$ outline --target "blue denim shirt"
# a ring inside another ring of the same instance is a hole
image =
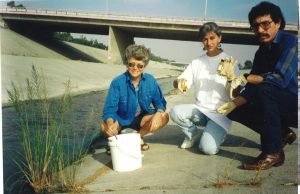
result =
[[[136,92],[132,83],[130,75],[127,71],[113,79],[111,83],[107,97],[104,105],[103,114],[103,119],[104,121],[111,118],[115,121],[118,120],[119,124],[122,126],[130,125],[134,118],[137,108],[137,99]],[[166,110],[166,101],[158,84],[153,76],[144,72],[139,83],[138,98],[138,102],[143,114],[153,114],[159,109]]]
[[[260,75],[264,77],[264,82],[265,82],[286,90],[297,96],[298,90],[298,80],[297,76],[298,64],[298,56],[297,43],[298,45],[297,37],[293,35],[280,30],[279,30],[273,42],[270,46],[261,45],[255,55],[252,71],[249,73]]]

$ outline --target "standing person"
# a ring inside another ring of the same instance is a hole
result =
[[[216,108],[230,99],[226,88],[227,80],[222,76],[216,74],[220,62],[230,57],[220,48],[220,43],[222,38],[220,26],[213,22],[207,22],[199,30],[199,37],[203,44],[206,53],[199,58],[195,59],[174,82],[174,87],[184,91],[186,87],[182,87],[183,83],[189,88],[193,85],[195,89],[195,94],[196,104],[185,104],[175,105],[170,112],[170,117],[182,130],[186,137],[180,147],[183,148],[191,148],[199,136],[197,126],[205,128],[199,143],[199,149],[206,154],[212,155],[218,153],[220,145],[222,144],[226,137],[227,133],[231,126],[231,121],[224,116],[217,113]],[[236,75],[238,74],[238,70],[236,66]]]
[[[253,7],[249,13],[248,17],[251,28],[260,42],[260,46],[255,55],[253,66],[250,74],[245,74],[236,78],[232,81],[232,85],[236,87],[242,82],[247,83],[244,91],[232,101],[221,106],[217,109],[221,114],[226,115],[231,119],[243,124],[259,133],[261,138],[261,154],[252,161],[243,165],[244,169],[250,170],[263,169],[267,169],[273,166],[279,166],[283,164],[285,159],[283,148],[288,142],[290,144],[296,140],[297,136],[289,127],[297,127],[297,95],[298,91],[297,80],[297,38],[294,36],[283,31],[285,24],[285,20],[279,7],[269,2],[262,2]]]
[[[108,137],[116,135],[122,130],[126,128],[131,128],[137,130],[142,138],[148,133],[156,131],[164,126],[168,123],[169,117],[168,113],[165,112],[166,108],[166,101],[158,84],[153,76],[143,72],[148,64],[150,55],[150,51],[142,45],[137,45],[133,44],[128,46],[125,51],[126,71],[112,80],[104,106],[103,113],[103,121],[101,124],[101,131]],[[149,149],[149,145],[142,140],[141,145],[141,149],[144,151]]]

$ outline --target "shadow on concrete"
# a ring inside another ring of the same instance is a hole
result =
[[[218,152],[218,156],[224,157],[235,160],[243,162],[247,162],[253,160],[254,158],[254,157],[247,155],[235,152],[227,151],[229,150],[220,149],[219,154]]]
[[[222,157],[227,158],[238,161],[242,163],[249,161],[254,158],[253,157],[243,154],[226,150],[228,146],[229,147],[234,147],[239,150],[245,148],[255,148],[259,151],[260,145],[253,141],[249,139],[239,136],[231,134],[228,134],[226,140],[222,145],[218,154],[217,155]],[[144,139],[145,142],[150,144],[150,150],[151,148],[151,144],[164,144],[173,145],[179,148],[179,146],[183,140],[184,136],[180,128],[176,125],[168,125],[160,130],[152,134],[145,136]],[[105,153],[97,153],[97,155],[94,151],[92,157],[99,162],[112,169],[111,165],[105,163],[104,161],[107,161],[107,157],[111,157]],[[107,147],[107,139],[103,136],[99,136],[92,145],[94,149],[98,149]],[[204,155],[198,148],[198,141],[193,147],[185,150],[198,155]]]
[[[105,166],[111,169],[112,171],[113,169],[113,168],[111,160],[111,156],[106,154],[107,153],[103,152],[101,153],[96,153],[92,154],[92,158]]]
[[[88,54],[77,49],[69,45],[62,41],[53,38],[53,33],[47,31],[43,31],[43,29],[35,29],[37,30],[31,29],[23,29],[19,27],[21,26],[15,27],[17,26],[11,26],[11,30],[24,36],[35,42],[36,42],[61,55],[72,60],[77,60],[89,62],[103,63],[100,60],[93,57]]]
[[[146,136],[145,139],[147,142],[152,143],[168,144],[173,145],[178,145],[182,142],[184,138],[184,134],[182,133],[180,128],[176,125],[167,125],[167,126],[149,136]],[[229,133],[225,141],[222,145],[221,147],[242,147],[255,148],[259,149],[260,145],[253,141],[249,139],[240,136],[234,135]]]
[[[235,147],[239,149],[243,149],[244,147],[251,148],[257,148],[259,152],[260,145],[253,141],[249,139],[239,136],[231,134],[228,134],[226,139],[224,143],[222,144],[219,153],[216,155],[223,157],[242,162],[250,161],[253,157],[235,152],[233,152],[226,150],[225,151],[226,147]],[[167,126],[153,134],[145,137],[144,139],[146,143],[155,144],[166,144],[173,145],[179,148],[180,150],[179,146],[183,140],[184,136],[180,129],[177,125],[167,125]],[[205,155],[198,149],[198,141],[192,148],[186,149],[186,150],[195,154]]]
[[[224,143],[222,144],[223,148],[224,146],[227,147],[242,147],[255,148],[260,149],[260,144],[257,143],[253,141],[243,137],[234,135],[232,134],[228,134],[226,139]]]
[[[91,143],[89,152],[91,153],[95,153],[95,150],[98,149],[104,148],[107,147],[108,143],[108,141],[106,137],[102,134],[99,132],[97,136],[93,139],[92,143]]]
[[[184,137],[179,127],[175,125],[167,125],[167,126],[152,134],[148,135],[144,137],[145,142],[149,143],[158,144],[163,144],[178,145],[182,141]]]
[[[58,40],[52,39],[33,39],[33,41],[37,41],[37,42],[54,51],[70,59],[71,60],[78,60],[82,61],[91,62],[101,63],[103,62],[99,60],[69,45],[64,42]]]

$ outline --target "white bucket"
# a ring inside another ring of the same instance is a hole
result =
[[[142,159],[141,149],[140,145],[141,141],[140,135],[137,133],[128,133],[126,134],[122,134],[115,136],[109,137],[108,139],[108,143],[110,147],[111,153],[112,162],[114,171],[122,172],[135,170],[142,167]]]

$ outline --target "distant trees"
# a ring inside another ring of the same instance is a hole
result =
[[[24,5],[22,4],[15,5],[15,1],[8,1],[7,4],[7,6],[11,8],[15,8],[26,9]]]
[[[102,43],[100,43],[96,40],[92,39],[91,40],[87,40],[82,34],[80,37],[81,38],[75,38],[68,32],[55,32],[54,34],[54,38],[59,40],[64,41],[80,44],[93,47],[107,50],[108,47]]]
[[[87,40],[85,36],[81,35],[80,38],[75,38],[68,32],[55,32],[53,37],[58,40],[70,42],[84,45],[102,49],[107,50],[108,48],[108,46],[104,45],[105,44],[99,42],[95,39],[96,40]],[[159,62],[170,63],[175,61],[167,59],[157,56],[152,53],[150,53],[150,60],[156,61]]]
[[[251,69],[253,65],[252,61],[250,60],[246,60],[244,63],[244,69]]]
[[[15,2],[13,1],[9,1],[8,3],[7,1],[7,6],[11,8],[15,7]]]
[[[73,39],[72,35],[68,32],[55,32],[54,34],[54,38],[57,39],[65,41],[67,41],[71,42]]]
[[[168,63],[174,62],[174,60],[171,60],[167,59],[157,56],[152,53],[150,53],[150,60],[159,62]]]
[[[239,69],[251,69],[253,65],[252,61],[251,60],[247,60],[243,63],[245,64],[243,65],[239,63],[238,65]]]

